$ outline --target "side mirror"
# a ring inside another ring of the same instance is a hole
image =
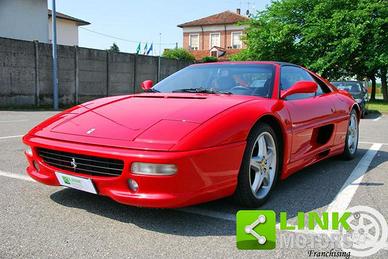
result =
[[[147,81],[143,81],[140,86],[141,86],[141,88],[145,91],[146,91],[150,90],[153,86],[153,81],[151,80],[145,80]]]
[[[294,94],[305,93],[315,93],[317,90],[318,86],[316,82],[308,81],[298,81],[288,89],[283,91],[281,91],[281,99],[284,99],[289,96]]]

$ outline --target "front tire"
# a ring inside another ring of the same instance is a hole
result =
[[[343,156],[346,160],[349,160],[354,159],[357,152],[358,147],[359,133],[359,122],[357,114],[357,112],[353,109],[350,114],[348,129],[345,141],[345,146]]]
[[[234,197],[239,204],[249,207],[258,207],[267,201],[277,181],[280,165],[280,149],[277,136],[274,130],[266,123],[261,123],[258,127],[254,128],[248,138],[246,148],[244,154],[242,163],[238,177],[238,182]]]

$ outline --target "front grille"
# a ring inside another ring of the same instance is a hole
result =
[[[38,154],[43,160],[47,164],[51,166],[73,172],[95,176],[117,176],[121,175],[124,165],[123,161],[115,159],[103,158],[91,156],[77,154],[53,150],[41,148],[37,149]]]

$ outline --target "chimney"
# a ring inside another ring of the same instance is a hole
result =
[[[237,8],[236,13],[240,15],[241,15],[241,9],[239,8]]]

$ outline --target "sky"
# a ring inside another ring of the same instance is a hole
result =
[[[142,42],[142,49],[147,41],[149,46],[153,41],[155,55],[159,54],[159,44],[161,35],[162,49],[175,47],[177,41],[178,46],[182,46],[182,29],[177,27],[178,24],[201,18],[227,10],[235,11],[237,8],[241,8],[244,14],[248,8],[253,12],[265,9],[266,5],[270,4],[271,0],[184,0],[186,1],[172,0],[144,1],[137,0],[77,0],[56,0],[56,11],[90,22],[91,25],[79,27],[79,46],[100,49],[108,49],[115,42],[119,47],[121,52],[127,52],[131,53],[135,52],[139,42]],[[48,0],[48,7],[51,9],[52,0]]]

